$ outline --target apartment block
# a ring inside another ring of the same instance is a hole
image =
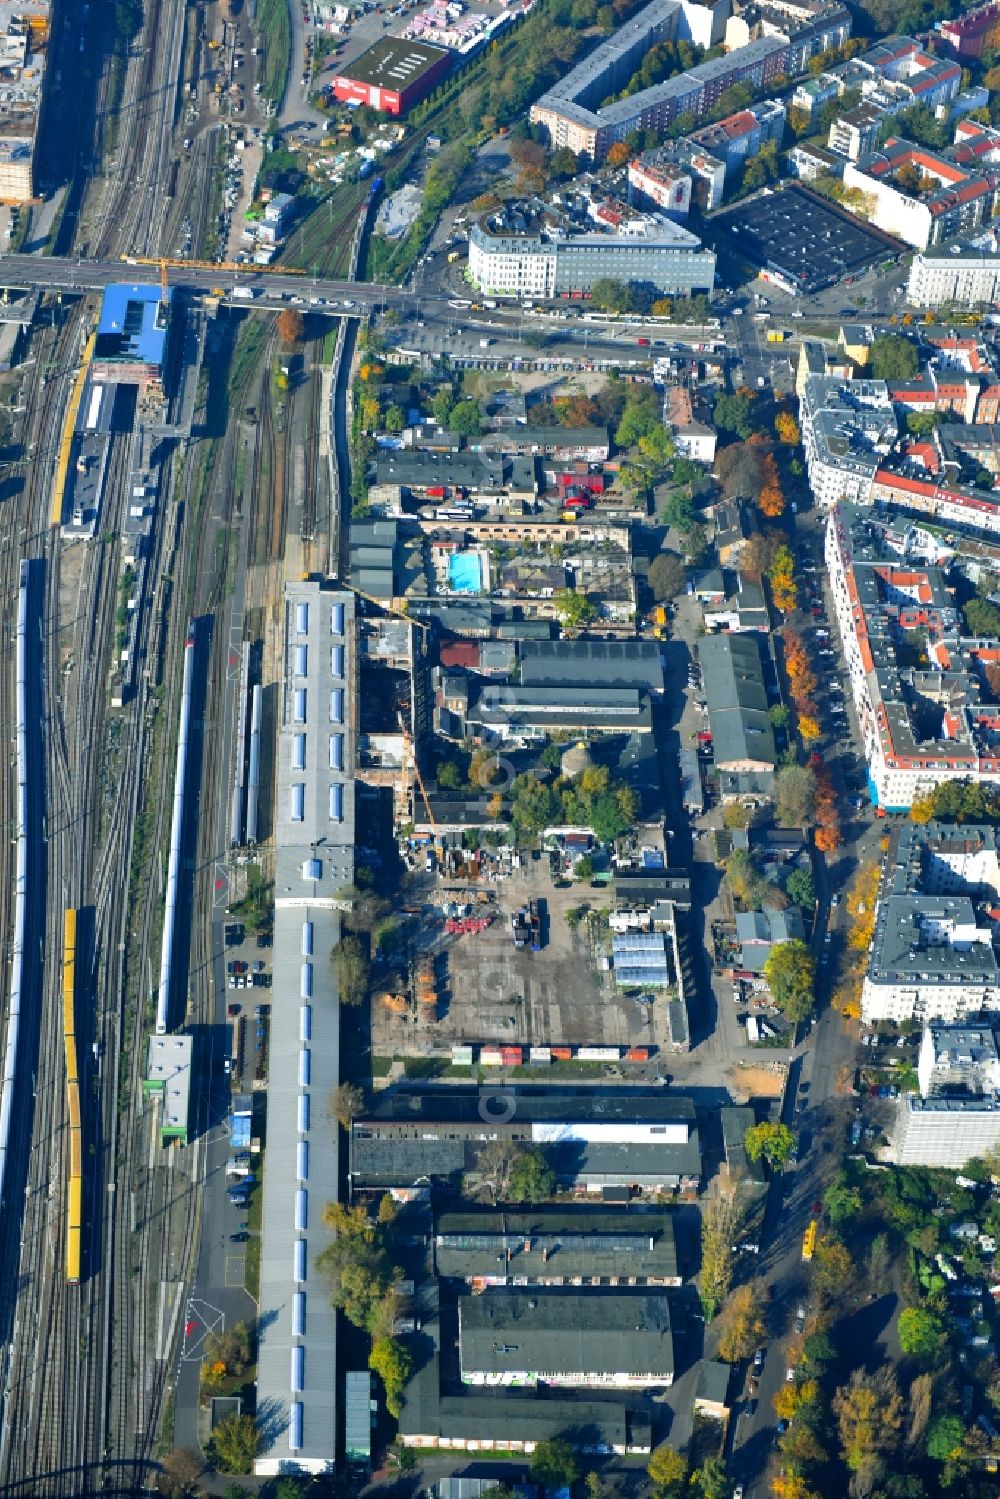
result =
[[[885,533],[863,508],[837,503],[827,521],[825,553],[832,595],[868,768],[869,791],[875,806],[885,811],[907,811],[917,797],[952,779],[995,784],[1000,773],[1000,710],[981,685],[986,665],[1000,658],[1000,641],[964,639],[956,603],[939,568],[910,562],[892,550]]]
[[[898,441],[899,429],[888,386],[883,380],[846,380],[835,374],[807,374],[802,382],[800,398],[800,424],[810,486],[817,503],[825,508],[842,501],[865,503],[870,499],[876,474]]]
[[[967,1085],[972,1077],[973,1059],[961,1060],[962,1046],[952,1047],[958,1033],[947,1034],[952,1026],[1000,1005],[1000,969],[994,948],[995,923],[992,914],[999,884],[995,835],[990,827],[930,825],[907,825],[893,831],[882,878],[869,963],[862,990],[862,1018],[868,1022],[920,1020],[945,1022],[943,1026],[931,1025],[925,1033],[918,1064],[922,1096],[927,1097],[953,1090],[961,1073]]]
[[[934,309],[954,304],[967,307],[992,306],[1000,302],[1000,233],[992,226],[913,256],[907,286],[907,300],[915,306]]]
[[[865,195],[868,219],[878,227],[920,250],[989,221],[1000,204],[1000,168],[987,165],[980,169],[957,159],[954,153],[938,153],[900,137],[890,136],[881,148],[845,166],[844,185]]]

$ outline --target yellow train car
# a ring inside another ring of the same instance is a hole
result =
[[[83,1193],[82,1172],[82,1126],[75,1028],[75,977],[77,912],[73,909],[66,909],[64,921],[63,994],[63,1015],[69,1145],[67,1156],[66,1280],[68,1285],[78,1285],[81,1273],[82,1204]]]

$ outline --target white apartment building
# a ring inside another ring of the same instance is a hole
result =
[[[893,1155],[897,1163],[956,1169],[964,1166],[969,1159],[995,1149],[1000,1142],[1000,1054],[997,1031],[991,1023],[973,1022],[955,1025],[929,1024],[923,1032],[917,1067],[921,1096],[900,1099],[892,1135]]]
[[[911,264],[907,289],[907,300],[916,307],[937,308],[950,304],[993,307],[1000,301],[1000,235],[992,226],[981,233],[915,255]]]
[[[810,375],[803,380],[799,407],[802,438],[810,486],[817,503],[826,508],[838,502],[868,503],[877,470],[898,439],[898,426],[886,382],[870,380],[847,381],[835,375]]]

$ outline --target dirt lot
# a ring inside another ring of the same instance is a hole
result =
[[[550,876],[548,863],[528,861],[508,879],[493,885],[495,921],[487,931],[457,937],[446,935],[440,905],[445,899],[462,900],[464,889],[439,879],[436,913],[426,917],[420,945],[434,951],[440,999],[437,1021],[429,1024],[376,1005],[373,1011],[373,1049],[377,1056],[447,1053],[454,1043],[499,1042],[524,1045],[655,1045],[660,1006],[641,1006],[619,994],[611,974],[600,968],[600,954],[609,946],[606,926],[594,933],[586,920],[571,929],[565,911],[585,904],[596,910],[608,905],[609,894],[589,886],[556,889]],[[540,898],[545,914],[542,951],[515,950],[509,921],[512,912],[532,898]]]

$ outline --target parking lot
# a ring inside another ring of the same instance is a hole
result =
[[[546,858],[525,860],[508,878],[491,885],[492,902],[474,905],[475,915],[488,910],[494,918],[487,930],[463,935],[447,935],[442,905],[476,902],[477,890],[440,877],[429,887],[414,948],[434,952],[438,997],[437,1020],[416,1019],[411,1008],[397,1014],[377,1000],[373,1007],[373,1051],[383,1057],[447,1053],[453,1044],[482,1043],[528,1046],[657,1046],[662,1004],[641,1004],[619,992],[611,972],[601,968],[602,955],[610,951],[610,937],[604,919],[574,918],[579,909],[601,912],[610,903],[610,891],[587,883],[558,888]],[[538,899],[542,915],[540,952],[515,948],[510,916],[532,899]],[[582,1063],[558,1064],[571,1070],[587,1071]]]
[[[226,925],[226,992],[230,1047],[227,1070],[234,1087],[248,1088],[265,1081],[267,1036],[269,1022],[272,977],[270,959],[270,937],[253,937],[240,923],[232,922]]]

